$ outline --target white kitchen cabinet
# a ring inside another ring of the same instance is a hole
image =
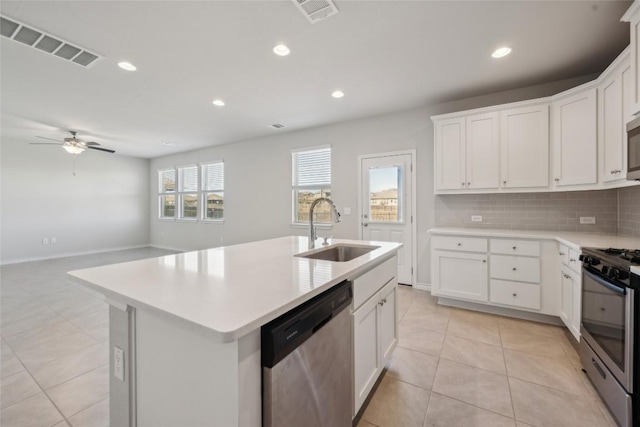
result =
[[[630,119],[632,90],[631,85],[631,65],[629,55],[622,53],[621,60],[618,64],[614,63],[613,67],[604,79],[599,89],[599,129],[601,164],[601,174],[603,182],[622,181],[626,180],[626,122]]]
[[[578,342],[580,338],[581,295],[581,280],[580,275],[568,267],[563,265],[561,268],[561,303],[560,318]]]
[[[553,157],[553,173],[555,186],[565,186],[587,184],[596,184],[598,180],[597,173],[597,93],[595,88],[590,88],[556,100],[552,104],[552,135]]]
[[[444,120],[435,122],[436,190],[497,189],[499,181],[499,172],[498,168],[499,154],[498,113],[486,113],[471,116]]]
[[[538,187],[543,188],[549,186],[549,109],[547,104],[505,110],[501,112],[500,120],[501,184],[502,188],[527,188]]]
[[[397,313],[397,279],[394,275],[383,287],[379,288],[363,303],[359,307],[355,306],[352,316],[353,337],[354,341],[353,354],[354,388],[353,415],[355,416],[368,396],[385,366],[397,344],[398,338]],[[372,280],[385,275],[385,263],[369,272],[373,274],[368,276]],[[354,295],[363,281],[358,282],[362,277],[354,281]],[[397,258],[393,257],[390,261],[397,264]]]
[[[631,73],[632,77],[631,92],[632,103],[631,114],[636,114],[640,113],[640,2],[635,1],[622,18],[622,21],[630,23],[630,35],[631,57]]]
[[[486,252],[482,254],[437,250],[432,250],[432,267],[433,271],[432,290],[432,295],[465,299],[484,302],[488,301],[488,281],[487,258]]]

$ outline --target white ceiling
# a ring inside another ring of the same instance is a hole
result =
[[[106,56],[89,70],[1,37],[1,102],[3,139],[19,143],[36,142],[35,135],[62,139],[69,128],[125,155],[155,157],[171,153],[427,105],[602,71],[628,44],[629,25],[618,21],[631,2],[625,1],[335,1],[340,13],[321,22],[311,25],[291,1],[1,1],[1,13]],[[502,45],[512,46],[513,54],[500,60],[490,58],[491,51]],[[276,57],[270,49],[278,43],[286,43],[293,52],[287,57]],[[125,59],[137,65],[138,72],[125,72],[115,65]],[[334,89],[342,89],[347,95],[338,101],[329,96]],[[222,98],[227,105],[221,108],[210,104],[213,99]],[[269,129],[271,123],[284,123],[284,130]],[[169,140],[178,143],[173,148],[162,144]],[[92,151],[86,155],[108,155]]]

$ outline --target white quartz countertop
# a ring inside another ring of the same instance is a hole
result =
[[[436,227],[429,230],[429,234],[440,235],[452,235],[481,236],[501,238],[508,238],[531,239],[556,240],[560,243],[578,250],[585,247],[604,248],[610,247],[617,248],[636,249],[640,248],[640,238],[616,235],[612,234],[556,231],[523,230],[511,229],[496,229],[462,228]]]
[[[308,252],[308,237],[291,236],[280,238],[178,254],[69,272],[70,278],[103,294],[109,299],[141,309],[146,309],[162,316],[187,323],[189,327],[201,327],[221,342],[231,342],[254,330],[344,280],[351,280],[395,254],[402,244],[389,242],[372,242],[332,239],[331,244],[343,243],[379,246],[371,252],[347,262],[336,262],[295,257],[297,253]]]

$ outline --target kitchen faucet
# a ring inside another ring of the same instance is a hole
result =
[[[326,197],[321,197],[315,200],[314,200],[310,207],[309,214],[310,235],[309,242],[309,249],[313,249],[315,245],[315,241],[317,237],[315,226],[313,220],[313,216],[314,210],[317,204],[324,201],[330,204],[333,209],[334,213],[334,219],[335,223],[341,222],[340,214],[337,209],[333,201]]]

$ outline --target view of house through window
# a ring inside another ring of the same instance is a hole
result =
[[[403,222],[401,204],[397,195],[402,194],[402,184],[401,180],[402,172],[400,166],[389,166],[391,167],[373,168],[369,168],[369,215],[370,221],[377,222]]]
[[[175,194],[176,186],[176,173],[175,169],[159,170],[159,214],[160,218],[175,218],[176,213],[175,209],[176,203],[176,198]]]
[[[330,197],[331,193],[331,148],[326,146],[292,152],[292,188],[293,210],[293,223],[309,222],[309,212],[312,202],[321,197]],[[318,223],[331,223],[331,211],[328,203],[319,203],[314,211],[314,221]]]
[[[203,215],[203,219],[214,220],[220,220],[224,218],[224,165],[221,161],[216,163],[207,164],[201,165],[202,177],[202,200],[205,205]]]
[[[179,218],[188,219],[198,219],[198,169],[196,165],[192,166],[178,168],[178,173],[179,203],[180,209],[179,214]]]

